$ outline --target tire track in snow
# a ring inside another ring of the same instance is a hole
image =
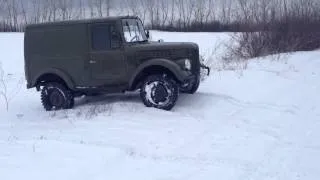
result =
[[[297,106],[291,105],[293,106],[288,106],[282,105],[272,104],[260,102],[252,102],[242,101],[235,98],[231,96],[221,94],[217,96],[219,96],[221,97],[231,104],[245,108],[252,108],[263,109],[267,110],[276,111],[293,114],[294,116],[296,113],[296,111],[300,110]]]
[[[101,148],[107,148],[111,150],[113,149],[118,151],[117,155],[113,157],[115,158],[119,157],[123,158],[123,154],[128,157],[134,159],[144,159],[151,160],[157,162],[167,162],[175,164],[182,164],[199,165],[201,167],[219,167],[224,164],[226,164],[231,167],[237,169],[242,169],[245,171],[251,167],[256,165],[248,161],[244,161],[235,159],[227,158],[211,158],[204,156],[195,156],[175,155],[171,154],[165,155],[158,155],[150,153],[144,153],[137,151],[133,148],[129,146],[125,145],[115,145],[107,143],[100,142],[86,141],[88,142],[82,141],[63,140],[55,139],[45,139],[39,140],[17,140],[16,144],[23,145],[26,149],[29,143],[31,149],[36,147],[36,150],[40,146],[51,142],[53,143],[70,144],[84,146],[91,146]]]

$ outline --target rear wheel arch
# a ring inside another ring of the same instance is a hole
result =
[[[52,70],[41,73],[37,76],[36,77],[33,84],[34,87],[38,87],[44,84],[45,83],[52,82],[56,82],[62,84],[70,89],[73,89],[74,85],[74,84],[70,77],[64,73],[58,70],[54,69]]]
[[[37,80],[35,85],[38,86],[44,84],[42,83],[53,82],[57,82],[66,86],[66,82],[59,76],[55,74],[51,73],[47,73],[45,74],[44,74],[37,78]]]

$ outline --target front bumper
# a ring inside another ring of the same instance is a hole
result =
[[[210,74],[211,69],[207,66],[203,64],[200,64],[200,70],[202,75],[202,72],[206,71],[205,75],[206,74],[208,77]]]
[[[207,76],[208,77],[210,75],[211,69],[207,66],[203,64],[201,64],[200,67],[200,73],[197,75],[191,73],[187,76],[185,77],[183,82],[181,83],[184,84],[189,84],[191,82],[197,80],[195,79],[205,80]]]
[[[203,64],[201,64],[200,67],[200,81],[204,81],[210,74],[211,73],[211,69],[207,66]]]

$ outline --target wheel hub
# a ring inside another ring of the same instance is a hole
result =
[[[145,90],[147,99],[153,104],[159,106],[159,105],[161,106],[167,104],[169,101],[169,97],[171,93],[171,92],[167,86],[162,82],[158,81],[154,82],[153,82],[147,85]]]
[[[152,99],[153,99],[155,103],[160,104],[158,103],[165,102],[167,100],[168,96],[169,95],[166,87],[162,83],[160,84],[159,84],[152,89]]]
[[[59,107],[61,107],[64,101],[63,96],[58,90],[54,90],[50,93],[49,97],[50,103],[51,101],[52,106]]]

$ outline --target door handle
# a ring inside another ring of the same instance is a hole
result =
[[[91,64],[95,64],[97,62],[94,60],[90,60],[89,63]]]

